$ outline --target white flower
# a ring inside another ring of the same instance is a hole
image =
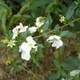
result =
[[[50,43],[52,43],[52,47],[56,47],[56,49],[57,49],[63,45],[63,42],[59,39],[62,38],[56,35],[52,35],[54,36],[51,36],[46,40]]]
[[[21,54],[21,58],[28,61],[29,59],[30,61],[30,56],[31,58],[30,53],[31,49],[34,48],[35,50],[36,51],[37,51],[37,47],[36,45],[35,47],[36,43],[31,36],[30,36],[26,38],[27,42],[24,42],[20,45],[22,46],[19,46],[19,52],[23,52]]]
[[[36,24],[37,28],[41,27],[44,23],[45,22],[45,18],[43,17],[38,17],[36,20],[35,26]]]
[[[56,40],[60,40],[61,37],[54,35],[52,36],[51,36],[46,40],[50,43],[54,42],[54,38]]]
[[[37,27],[34,26],[29,28],[29,32],[32,33],[36,32]]]
[[[19,26],[20,26],[19,34],[20,33],[25,32],[28,27],[29,26],[23,26],[23,24],[21,22]]]
[[[18,35],[20,33],[25,32],[28,27],[29,26],[23,26],[23,24],[21,22],[19,25],[12,29],[14,30],[12,30],[13,34],[12,39],[15,39]]]
[[[9,44],[6,46],[10,46],[11,48],[16,45],[15,44],[16,41],[15,40],[11,40],[7,42]]]
[[[80,70],[74,70],[70,72],[70,76],[74,76],[73,77],[77,75],[78,74],[80,74]]]
[[[37,44],[33,39],[31,36],[28,36],[26,39],[28,44],[30,48],[34,48],[35,50],[36,51],[37,51],[37,47],[36,44]]]
[[[31,49],[28,44],[29,43],[24,42],[20,45],[22,46],[19,46],[19,52],[23,52],[21,54],[21,58],[28,61],[29,59],[30,61],[30,56],[31,58],[30,53]]]
[[[17,27],[13,28],[12,32],[13,32],[12,40],[13,39],[14,39],[18,36],[18,32],[19,26],[15,26]]]

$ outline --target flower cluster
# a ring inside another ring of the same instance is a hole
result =
[[[12,49],[12,47],[17,45],[15,44],[19,41],[16,41],[16,37],[20,38],[19,37],[18,35],[24,32],[28,31],[29,33],[30,34],[26,36],[26,41],[24,41],[21,43],[20,44],[19,48],[19,52],[21,52],[21,57],[22,59],[27,61],[30,60],[31,55],[30,54],[30,53],[33,48],[36,52],[38,47],[37,44],[38,43],[36,43],[31,35],[32,34],[36,32],[37,30],[38,29],[42,27],[43,24],[44,26],[45,21],[45,17],[40,17],[36,18],[35,26],[29,27],[30,26],[25,26],[21,23],[15,27],[13,28],[12,33],[13,33],[12,38],[13,39],[9,40],[3,41],[9,44],[7,46],[11,47]],[[61,41],[61,37],[56,35],[53,35],[49,37],[46,41],[50,43],[52,43],[52,47],[56,47],[56,49],[57,49],[63,45],[63,42]]]
[[[40,17],[36,18],[36,20],[35,25],[37,26],[28,27],[30,26],[23,26],[23,24],[21,23],[17,26],[14,28],[13,27],[12,33],[13,31],[12,41],[11,39],[8,45],[9,46],[12,48],[15,44],[15,40],[18,35],[23,32],[28,31],[31,33],[32,33],[36,32],[38,28],[39,28],[44,24],[45,20],[45,18],[43,17]],[[36,49],[34,50],[37,51],[37,47],[39,47],[35,45],[38,44],[34,41],[32,36],[27,36],[26,41],[28,42],[23,42],[19,47],[19,52],[22,52],[21,57],[23,59],[28,61],[29,60],[30,60],[31,55],[30,57],[30,52],[32,49]]]
[[[13,31],[13,35],[12,39],[15,39],[18,35],[20,33],[24,32],[28,29],[30,33],[32,33],[36,32],[37,29],[41,27],[44,23],[45,22],[45,18],[43,17],[38,17],[36,20],[35,25],[37,26],[33,26],[28,28],[28,26],[23,26],[23,24],[21,23],[17,26],[14,28],[13,27],[12,33]]]

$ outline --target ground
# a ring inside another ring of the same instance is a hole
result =
[[[33,63],[32,65],[31,62],[28,62],[24,61],[25,65],[27,64],[30,70],[29,71],[31,70],[33,73],[30,73],[26,71],[22,70],[21,70],[15,74],[12,73],[12,69],[6,69],[7,54],[9,51],[5,48],[0,48],[0,80],[24,80],[22,79],[27,80],[45,80],[45,79],[48,75],[54,68],[53,61],[54,57],[52,53],[53,53],[52,50],[52,49],[47,52],[44,52],[44,56],[45,55],[40,61],[40,67],[36,67]],[[65,47],[63,52],[64,54],[61,55],[60,58],[62,60],[68,57],[69,56],[76,56],[76,53],[74,45],[70,44],[66,47]],[[66,42],[66,43],[70,43],[68,42],[70,41]],[[74,42],[73,40],[72,44]],[[65,53],[64,52],[65,50]]]

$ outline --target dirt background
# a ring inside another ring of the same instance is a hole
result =
[[[6,65],[7,57],[8,59],[7,53],[8,55],[9,50],[4,47],[5,48],[0,48],[0,80],[46,80],[46,78],[49,74],[54,68],[54,66],[53,61],[54,57],[53,53],[54,49],[50,48],[49,51],[44,51],[44,56],[40,61],[40,67],[36,67],[35,65],[31,63],[31,61],[28,62],[24,61],[25,65],[28,65],[28,67],[35,75],[32,74],[28,72],[21,69],[22,70],[20,70],[15,74],[13,74],[12,69],[13,68],[9,69],[5,68],[9,65]],[[68,45],[65,47],[64,47],[63,51],[64,55],[63,53],[60,57],[61,60],[68,58],[69,56],[73,56],[73,57],[77,56],[77,54],[74,43],[75,41],[70,40],[72,41],[67,41],[65,40],[67,44],[70,44]]]

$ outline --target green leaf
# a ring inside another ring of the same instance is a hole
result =
[[[43,53],[37,52],[39,53],[35,53],[31,54],[32,56],[32,60],[34,64],[38,67],[40,66],[39,63],[40,58],[44,57],[43,56]]]
[[[44,48],[43,44],[38,44],[36,45],[40,48]]]
[[[46,31],[51,24],[52,23],[52,19],[49,13],[44,24],[42,27],[43,27],[43,31]]]
[[[43,6],[51,2],[53,0],[45,0],[47,1],[43,0],[37,0],[35,1],[30,5],[29,10],[32,9],[36,9],[38,7]]]
[[[47,37],[48,36],[47,33],[43,32],[42,35],[42,36]]]
[[[57,80],[57,73],[56,72],[52,72],[52,74],[51,72],[47,78],[47,80]]]
[[[66,70],[70,71],[76,69],[78,69],[80,66],[80,60],[79,60],[76,58],[69,58],[65,60],[62,62],[63,69],[64,68]]]
[[[69,7],[66,15],[66,18],[69,19],[73,16],[74,12],[77,7],[73,2]]]
[[[4,3],[2,2],[0,2],[0,12],[4,12],[7,16],[5,17],[10,17],[12,13],[11,9]]]
[[[55,61],[54,59],[54,64],[59,70],[61,68],[61,64],[59,60],[58,62],[57,58]]]
[[[70,37],[74,38],[75,36],[72,32],[66,31],[62,31],[60,36],[63,37],[70,38]]]
[[[50,11],[54,9],[53,8],[54,3],[51,2],[47,7],[45,12],[48,13],[52,12]]]
[[[72,27],[74,27],[74,23],[69,21],[69,23],[68,24]]]
[[[23,15],[17,14],[12,16],[10,21],[9,26],[10,28],[12,26],[20,20],[26,20],[26,19],[31,17],[28,15]]]
[[[58,23],[54,28],[54,31],[58,31],[60,28]]]
[[[7,18],[9,18],[11,16],[12,12],[11,10],[5,3],[1,2],[0,3],[0,21],[1,21],[0,25],[2,29],[3,33],[6,32],[6,28],[7,30],[6,26],[6,22]]]
[[[75,13],[76,15],[76,16],[80,17],[80,7],[78,8],[77,8]]]
[[[28,9],[30,5],[33,1],[34,0],[31,0],[24,5],[22,7],[18,13],[16,14],[22,14]]]

